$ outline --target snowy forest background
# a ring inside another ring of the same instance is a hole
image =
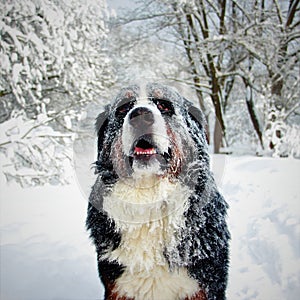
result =
[[[123,9],[114,9],[104,1],[65,1],[27,0],[23,1],[1,1],[1,43],[0,114],[1,131],[0,142],[1,154],[10,161],[3,166],[3,171],[8,180],[15,180],[24,185],[65,182],[64,169],[66,161],[71,159],[70,147],[78,128],[78,123],[88,104],[96,103],[98,110],[109,101],[120,87],[136,80],[144,79],[163,82],[174,86],[202,108],[207,118],[211,144],[215,153],[247,153],[263,155],[300,157],[299,56],[299,0],[264,0],[238,1],[232,0],[200,1],[132,1]]]
[[[300,103],[299,99],[300,63],[300,0],[162,0],[127,1],[107,0],[22,0],[0,0],[0,90],[1,240],[1,299],[96,299],[98,285],[93,253],[83,228],[86,202],[81,203],[76,194],[86,199],[86,174],[77,169],[85,164],[88,170],[93,160],[92,142],[94,117],[111,100],[121,86],[143,79],[162,82],[173,86],[202,109],[207,119],[211,154],[220,180],[220,184],[232,207],[230,223],[237,237],[233,241],[232,260],[235,268],[231,277],[235,280],[245,277],[244,283],[230,290],[230,299],[296,299],[300,291],[299,185],[300,149]],[[55,237],[83,249],[79,261],[80,269],[73,270],[71,262],[79,257],[70,255],[66,247],[54,247],[55,259],[47,249],[53,247],[48,240]],[[59,261],[63,271],[56,280],[49,276],[48,270],[57,276],[54,265],[49,262],[41,266],[29,254],[38,251],[39,259]],[[43,277],[49,279],[49,284],[65,283],[65,288],[56,288],[57,294],[46,285],[36,289]],[[34,270],[33,275],[18,273],[18,260],[25,270]],[[11,283],[22,275],[27,280],[12,287]],[[242,257],[240,251],[246,244],[250,253]],[[71,209],[77,211],[66,218],[62,212]],[[65,236],[60,232],[65,226],[71,235]],[[83,282],[85,287],[79,291],[74,287]],[[60,226],[49,227],[55,220]],[[273,290],[270,294],[259,289]],[[46,215],[47,225],[41,218]],[[64,257],[63,264],[58,258]]]

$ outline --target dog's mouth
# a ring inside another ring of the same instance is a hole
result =
[[[137,141],[135,146],[133,148],[133,154],[136,158],[146,156],[146,157],[157,154],[157,152],[158,152],[156,148],[150,141],[145,139],[146,138],[141,138],[141,139]]]
[[[157,158],[160,162],[164,161],[165,164],[169,161],[171,154],[171,149],[169,149],[168,153],[162,152],[156,144],[152,136],[147,134],[140,137],[134,142],[133,146],[131,151],[130,158],[133,162],[133,160],[141,161],[146,163],[152,159],[153,158]]]

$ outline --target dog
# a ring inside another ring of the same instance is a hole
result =
[[[205,121],[202,112],[175,90],[159,83],[150,83],[142,85],[132,85],[121,90],[114,100],[98,117],[96,122],[97,140],[97,159],[95,166],[97,177],[90,194],[86,225],[96,249],[99,275],[105,289],[105,299],[114,300],[219,300],[226,299],[226,293],[229,259],[229,245],[230,235],[226,222],[227,203],[218,191],[210,169],[205,130]]]

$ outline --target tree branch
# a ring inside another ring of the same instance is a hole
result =
[[[24,139],[35,129],[45,125],[55,120],[61,116],[63,114],[69,109],[75,106],[73,105],[75,104],[71,104],[71,105],[65,108],[59,112],[54,114],[53,116],[33,126],[22,135],[19,139],[19,140],[23,140]],[[0,143],[0,147],[3,147],[7,145],[16,142],[10,140],[5,142]],[[50,135],[46,135],[44,136],[48,136]],[[56,137],[58,137],[57,135]]]
[[[298,4],[299,4],[299,0],[290,0],[290,4],[287,18],[285,26],[287,27],[285,28],[289,28],[291,25],[294,19],[294,17],[296,13]]]

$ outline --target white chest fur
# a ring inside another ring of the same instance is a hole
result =
[[[116,183],[110,195],[104,198],[104,208],[115,221],[122,237],[120,246],[107,254],[106,258],[117,261],[126,267],[121,277],[117,280],[116,287],[120,295],[124,295],[137,300],[166,300],[183,299],[194,294],[199,288],[196,281],[189,277],[185,268],[180,268],[170,271],[168,264],[163,254],[166,249],[173,250],[176,246],[176,237],[179,228],[184,227],[184,216],[190,191],[179,183],[172,183],[166,178],[151,177],[137,182],[129,181],[121,181]]]

